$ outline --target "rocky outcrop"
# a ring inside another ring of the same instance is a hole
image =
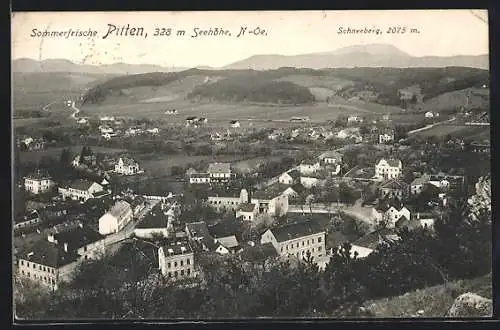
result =
[[[488,177],[481,177],[478,181],[475,186],[475,194],[471,196],[468,200],[469,208],[469,212],[471,216],[472,220],[474,220],[476,214],[478,214],[482,211],[487,210],[485,211],[491,212],[491,177],[487,176]]]
[[[463,294],[456,298],[456,299],[452,306],[449,310],[447,314],[448,317],[491,317],[493,314],[493,304],[491,299],[488,299],[473,293],[468,292]]]

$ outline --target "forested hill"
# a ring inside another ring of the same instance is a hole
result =
[[[247,70],[208,70],[192,69],[180,72],[158,72],[117,77],[95,86],[84,95],[83,103],[100,103],[109,96],[118,94],[123,90],[132,90],[139,87],[163,88],[167,90],[178,82],[183,82],[184,97],[194,100],[205,99],[239,102],[244,101],[296,104],[298,105],[313,102],[315,96],[310,89],[323,88],[333,95],[350,96],[369,91],[374,92],[375,97],[374,102],[385,104],[399,104],[400,100],[399,90],[418,85],[425,100],[447,92],[486,85],[490,82],[488,70],[460,67],[432,68],[340,68],[319,70],[291,68],[286,67],[274,70],[261,71]],[[205,78],[191,83],[186,83],[189,77]]]

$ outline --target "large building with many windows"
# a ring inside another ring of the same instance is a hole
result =
[[[27,175],[24,179],[24,184],[25,190],[35,195],[43,193],[48,191],[54,186],[54,182],[49,175],[38,170],[37,172]]]
[[[306,257],[308,251],[314,259],[321,258],[326,255],[325,246],[325,237],[326,233],[324,229],[320,228],[316,222],[312,221],[304,221],[285,225],[280,227],[269,229],[261,236],[261,244],[271,243],[274,247],[279,255],[286,258],[296,257],[299,261]]]
[[[161,246],[158,251],[159,263],[159,268],[163,276],[172,281],[177,281],[196,277],[196,274],[194,264],[194,253],[190,246],[187,242],[178,242]]]
[[[95,231],[89,228],[80,225],[60,232],[50,233],[47,238],[40,240],[25,250],[18,253],[16,257],[18,274],[22,279],[26,279],[37,282],[54,290],[58,289],[61,282],[70,282],[76,268],[81,261],[100,258],[105,252],[105,248],[103,237]]]

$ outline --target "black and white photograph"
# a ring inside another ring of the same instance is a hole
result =
[[[11,14],[12,122],[12,284],[14,321],[149,320],[184,321],[243,319],[437,319],[491,318],[493,313],[489,33],[487,10],[459,9],[455,10],[424,10],[97,12],[16,12]]]

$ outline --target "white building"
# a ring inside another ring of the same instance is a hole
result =
[[[439,113],[434,113],[429,111],[425,113],[425,118],[431,118],[438,117],[439,115]]]
[[[231,164],[229,163],[211,163],[208,168],[207,172],[210,176],[211,180],[220,181],[228,181],[231,179],[232,175]]]
[[[342,160],[343,156],[339,152],[333,151],[327,151],[320,155],[319,158],[321,162],[326,165],[338,165],[342,163]]]
[[[308,175],[313,174],[320,170],[321,168],[319,161],[305,160],[307,161],[303,161],[299,166],[299,171],[301,175]]]
[[[306,257],[307,251],[316,260],[326,255],[325,242],[325,237],[326,233],[324,229],[320,228],[315,222],[308,221],[290,224],[283,226],[269,229],[261,236],[261,244],[271,243],[281,257],[288,258],[296,257],[299,261]]]
[[[402,161],[395,159],[381,159],[375,166],[375,177],[379,179],[398,179],[402,174]]]
[[[299,171],[295,170],[291,170],[286,172],[285,172],[279,176],[278,181],[279,183],[287,185],[291,185],[296,183],[299,182],[300,178],[300,174]]]
[[[394,142],[395,138],[395,134],[394,131],[390,130],[389,132],[389,130],[380,135],[379,133],[379,144],[383,144],[390,143]]]
[[[377,208],[375,206],[372,210],[372,215],[374,219],[377,224],[384,224],[386,228],[395,228],[396,222],[403,218],[408,219],[406,220],[411,220],[411,213],[405,206],[389,205]]]
[[[310,176],[301,176],[300,178],[300,182],[305,188],[309,189],[319,184],[321,180],[318,178]]]
[[[26,176],[24,179],[24,186],[25,190],[35,195],[43,193],[49,191],[55,184],[54,182],[48,174],[43,173],[38,170],[37,172]]]
[[[366,235],[351,243],[351,257],[355,256],[360,259],[368,256],[380,246],[387,243],[398,240],[399,238],[395,233],[393,229],[385,228],[372,232]]]
[[[257,215],[258,213],[258,209],[257,204],[251,203],[243,203],[245,204],[240,204],[239,207],[236,212],[236,218],[241,218],[242,220],[249,221],[253,221]]]
[[[99,219],[99,233],[102,235],[106,235],[118,232],[122,229],[132,220],[133,216],[133,212],[130,204],[125,201],[118,201],[110,210]]]
[[[132,159],[125,157],[121,157],[116,165],[114,171],[119,174],[124,175],[133,175],[138,174],[144,172],[140,170],[139,165],[137,162]]]
[[[100,184],[86,180],[76,180],[71,183],[66,187],[61,187],[58,189],[60,194],[62,195],[63,199],[70,199],[74,200],[85,201],[91,198],[105,194],[103,187]]]
[[[87,124],[88,122],[88,120],[84,118],[81,118],[77,120],[77,123],[80,124]]]
[[[177,281],[190,278],[194,278],[196,275],[194,261],[194,254],[188,243],[171,244],[162,246],[158,249],[159,268],[163,276],[172,281]]]
[[[233,128],[239,128],[240,126],[240,122],[236,120],[232,120],[234,121],[230,121],[230,126]]]
[[[113,128],[107,125],[101,125],[100,124],[99,129],[102,135],[103,134],[112,134],[114,132]]]
[[[189,175],[189,182],[192,184],[208,184],[211,182],[211,178],[209,173],[193,173]]]

